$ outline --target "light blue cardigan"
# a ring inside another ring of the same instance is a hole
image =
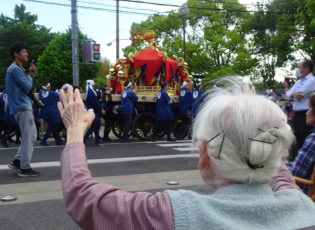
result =
[[[170,197],[174,214],[176,230],[230,229],[253,230],[265,229],[290,230],[315,225],[315,203],[310,200],[306,195],[299,191],[294,189],[289,189],[273,192],[269,185],[258,185],[238,184],[220,188],[213,195],[202,195],[189,190],[166,191]]]

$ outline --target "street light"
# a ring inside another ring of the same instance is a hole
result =
[[[116,39],[113,40],[105,44],[108,46],[111,46],[113,42],[116,42]],[[123,40],[131,40],[129,39],[119,39],[120,41]]]
[[[183,4],[179,9],[179,14],[181,15],[183,23],[183,45],[184,57],[185,62],[186,60],[186,17],[187,17],[189,13],[189,9],[187,5],[185,4]]]

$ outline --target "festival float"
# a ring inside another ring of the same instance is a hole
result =
[[[188,74],[187,64],[182,57],[177,58],[173,57],[168,57],[166,52],[158,50],[156,46],[156,35],[154,31],[148,30],[143,31],[133,31],[132,40],[139,40],[147,43],[147,46],[135,54],[130,53],[125,57],[120,59],[110,68],[109,73],[106,77],[107,83],[112,89],[112,99],[114,104],[119,104],[124,87],[124,82],[128,80],[132,82],[135,91],[139,98],[136,106],[137,112],[133,120],[132,132],[129,134],[136,136],[140,139],[149,141],[152,137],[154,128],[157,124],[155,109],[156,94],[160,89],[160,82],[168,82],[168,94],[175,102],[173,105],[175,119],[173,127],[173,134],[178,139],[182,139],[188,134],[188,127],[181,121],[178,106],[178,99],[177,95],[180,90],[183,81],[192,82],[192,76]],[[117,137],[122,137],[123,120],[118,113],[114,123],[113,132]],[[165,134],[160,132],[159,137]]]

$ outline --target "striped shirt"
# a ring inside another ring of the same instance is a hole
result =
[[[310,179],[312,174],[315,162],[315,128],[313,128],[311,134],[306,138],[304,143],[302,147],[298,150],[298,153],[292,165],[289,169],[290,172],[295,176],[300,177],[306,179]],[[304,193],[308,193],[309,186],[301,184],[298,184],[302,189]]]
[[[93,179],[88,168],[85,153],[85,145],[81,142],[67,144],[61,156],[62,183],[62,187],[66,210],[76,223],[83,229],[89,230],[108,229],[130,229],[139,230],[143,229],[166,230],[175,230],[175,223],[173,211],[170,199],[167,193],[158,193],[154,194],[143,192],[132,193],[125,191],[118,187],[107,184],[101,183]],[[271,182],[271,186],[274,191],[291,188],[292,189],[298,189],[292,177],[283,163],[277,174]]]

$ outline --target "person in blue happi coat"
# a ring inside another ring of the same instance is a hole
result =
[[[56,145],[63,145],[66,143],[60,139],[59,131],[61,124],[61,119],[60,114],[57,107],[57,103],[58,103],[60,99],[58,93],[54,91],[51,91],[51,84],[47,81],[45,81],[42,86],[42,88],[39,92],[39,97],[45,106],[40,109],[40,113],[42,118],[48,125],[47,131],[44,135],[40,143],[41,145],[45,146],[49,145],[47,144],[47,140],[53,133],[53,136],[55,140]]]
[[[171,127],[174,116],[173,111],[171,105],[173,102],[167,92],[168,91],[168,87],[167,82],[162,82],[161,85],[161,90],[157,93],[156,98],[156,113],[158,122],[158,126],[159,130],[156,131],[165,131],[167,138],[168,141],[172,141],[175,139],[171,139]]]
[[[12,142],[14,141],[10,138],[14,135],[16,135],[15,143],[18,144],[20,143],[20,139],[21,135],[19,127],[14,117],[14,115],[10,114],[8,104],[8,96],[6,90],[4,90],[0,97],[0,112],[1,132],[1,140],[4,147],[9,147],[8,142]]]
[[[189,123],[191,119],[192,115],[192,92],[189,88],[189,83],[185,81],[184,81],[182,85],[182,88],[179,95],[179,99],[180,111],[182,115],[183,120],[185,123]]]
[[[192,96],[192,117],[195,118],[199,110],[199,108],[203,101],[203,97],[202,96],[204,93],[204,91],[200,89],[201,83],[201,79],[197,79],[194,83],[194,90]]]
[[[87,79],[86,84],[85,103],[87,110],[92,109],[93,109],[95,116],[90,128],[89,128],[84,137],[85,143],[89,135],[91,135],[93,131],[95,135],[95,143],[98,144],[102,144],[102,141],[99,134],[100,126],[101,106],[100,102],[101,96],[100,92],[95,90],[94,89],[93,87],[95,84],[93,80],[88,80]]]
[[[183,123],[187,125],[188,129],[188,139],[191,139],[191,132],[192,114],[192,103],[193,99],[192,94],[192,90],[190,90],[188,81],[187,83],[185,80],[182,85],[182,88],[179,95],[179,100],[180,112],[182,116],[182,119]]]
[[[103,141],[111,141],[110,137],[109,136],[111,130],[113,126],[114,118],[113,107],[114,109],[114,104],[113,104],[111,92],[112,92],[112,88],[108,87],[105,84],[102,88],[101,97],[102,95],[101,104],[102,118],[103,118],[105,122],[104,131]]]
[[[138,97],[134,91],[133,90],[132,82],[127,80],[124,84],[125,89],[122,94],[121,99],[120,111],[124,118],[123,136],[122,141],[124,142],[128,142],[128,136],[129,132],[132,127],[132,119],[133,115],[135,112],[135,105],[138,99]]]

